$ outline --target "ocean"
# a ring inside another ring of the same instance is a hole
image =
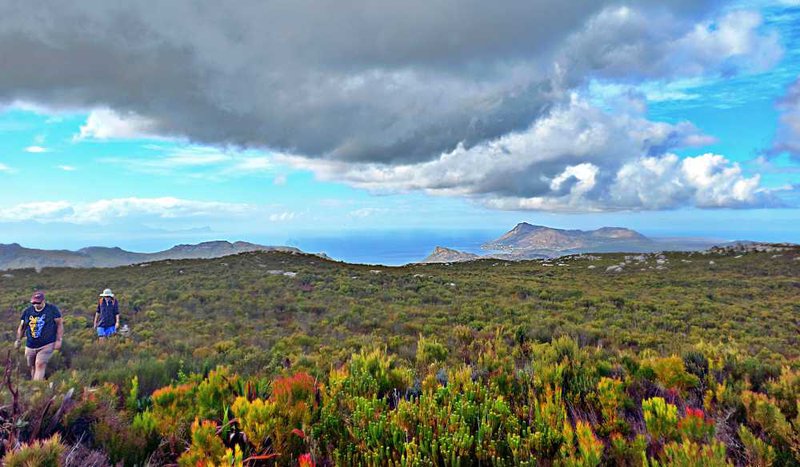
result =
[[[444,233],[440,231],[412,230],[403,231],[357,232],[327,236],[298,236],[289,239],[285,244],[312,253],[324,253],[333,259],[350,263],[373,264],[396,266],[421,261],[433,251],[436,246],[440,246],[478,254],[482,253],[479,245],[503,235],[503,230],[473,230]]]

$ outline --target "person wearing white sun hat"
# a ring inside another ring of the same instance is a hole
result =
[[[94,320],[94,327],[97,331],[99,339],[103,340],[107,337],[113,336],[119,327],[119,309],[118,302],[111,289],[106,288],[100,295]]]

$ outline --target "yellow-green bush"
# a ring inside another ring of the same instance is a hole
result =
[[[198,387],[197,383],[192,382],[177,385],[169,386],[156,390],[152,395],[152,407],[151,412],[157,428],[162,437],[175,437],[181,439],[188,439],[190,425],[194,419],[197,408],[196,397]]]
[[[624,424],[620,418],[619,413],[625,398],[623,390],[624,383],[619,380],[604,377],[599,380],[597,387],[597,398],[603,420],[602,428],[606,433],[619,432],[624,430]]]
[[[205,420],[201,422],[196,419],[192,425],[191,444],[188,450],[182,454],[178,461],[180,467],[193,467],[204,466],[223,465],[226,449],[222,441],[217,434],[217,424],[211,421]]]
[[[221,367],[209,372],[208,376],[201,381],[197,386],[195,395],[197,416],[201,419],[221,420],[223,416],[225,408],[230,406],[235,398],[235,390],[238,385],[238,376],[231,374],[227,367]]]
[[[566,442],[564,451],[567,458],[563,461],[564,466],[579,467],[594,467],[600,464],[604,449],[604,444],[594,434],[589,424],[583,421],[578,421],[574,429],[567,423],[564,428]]]
[[[662,397],[656,397],[642,401],[642,409],[647,429],[651,436],[655,439],[666,441],[670,441],[677,438],[678,430],[678,421],[677,406],[667,403]]]
[[[281,439],[288,434],[278,433],[277,429],[278,425],[278,417],[275,401],[257,399],[253,401],[249,401],[243,397],[238,397],[235,401],[231,408],[232,412],[237,419],[242,432],[246,435],[248,442],[254,446],[258,453],[264,450],[271,438],[281,437]],[[275,443],[280,443],[280,439],[271,439]]]
[[[789,421],[779,408],[774,399],[764,394],[748,391],[744,391],[741,396],[745,407],[747,419],[750,424],[759,428],[768,436],[773,445],[783,451],[790,452],[795,459],[800,461],[800,415],[794,420]],[[795,402],[800,405],[800,400]]]
[[[7,453],[3,459],[3,465],[9,467],[57,467],[61,465],[61,458],[65,452],[65,448],[60,439],[60,436],[57,434],[49,439],[28,444],[23,444],[18,450]]]
[[[644,367],[651,369],[653,371],[658,382],[668,389],[673,389],[683,393],[690,388],[696,387],[699,383],[698,377],[686,371],[683,359],[677,356],[671,356],[662,358],[654,358],[644,362]]]
[[[660,457],[661,461],[651,460],[651,465],[657,466],[659,465],[681,467],[733,467],[733,463],[727,459],[725,446],[715,440],[711,444],[703,445],[690,441],[683,442],[671,442],[666,444]]]
[[[770,467],[774,462],[776,458],[774,448],[754,435],[745,425],[741,425],[738,432],[739,437],[743,444],[747,465],[754,467]]]
[[[416,359],[417,363],[424,366],[434,363],[440,363],[445,361],[448,355],[448,349],[434,338],[430,338],[420,337],[418,341],[417,348]]]

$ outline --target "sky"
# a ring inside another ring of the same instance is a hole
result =
[[[43,248],[78,248],[96,244],[151,251],[182,243],[221,239],[304,245],[302,238],[357,238],[365,233],[445,237],[460,232],[492,237],[523,221],[562,228],[630,227],[657,237],[684,236],[800,242],[800,4],[797,0],[699,1],[649,1],[463,0],[366,2],[362,0],[230,1],[183,0],[109,1],[0,0],[0,242]]]

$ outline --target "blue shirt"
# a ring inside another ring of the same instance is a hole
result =
[[[57,324],[54,320],[62,317],[60,310],[54,304],[46,303],[44,308],[40,311],[36,311],[32,304],[24,310],[21,316],[26,337],[27,337],[26,344],[27,348],[38,348],[55,342],[57,335]]]

